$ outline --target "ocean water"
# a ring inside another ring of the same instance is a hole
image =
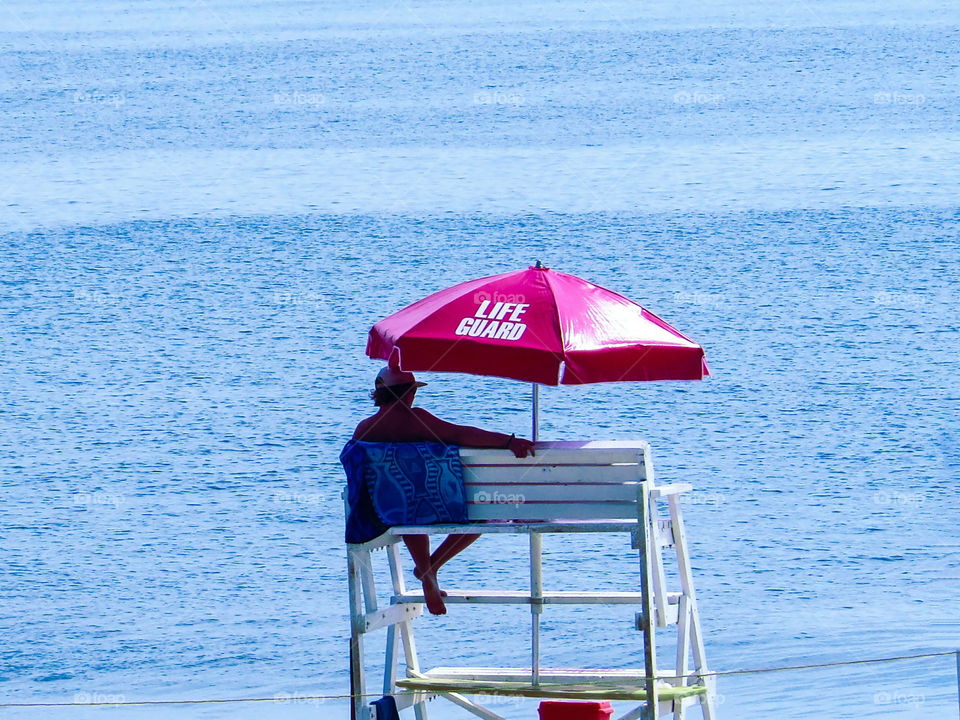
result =
[[[202,2],[6,3],[0,6],[0,395],[0,634],[0,703],[279,697],[288,702],[85,708],[0,707],[4,718],[346,718],[346,700],[304,701],[304,696],[348,694],[348,628],[339,449],[371,407],[366,393],[378,366],[362,354],[369,325],[410,302],[454,282],[543,262],[636,298],[706,347],[713,377],[703,381],[542,389],[541,434],[547,439],[642,438],[651,442],[659,480],[694,483],[685,511],[709,663],[720,671],[960,649],[960,456],[957,387],[960,193],[960,10],[943,3],[800,3],[595,4]],[[719,718],[930,718],[956,715],[956,662],[943,659],[720,678]],[[424,664],[524,664],[529,614],[454,605],[447,617],[422,619],[418,637]],[[549,610],[543,624],[544,661],[555,666],[636,664],[643,653],[631,609]],[[529,428],[529,387],[495,379],[433,374],[417,401],[444,418],[522,434]],[[636,568],[625,538],[546,538],[547,585],[636,587]],[[522,543],[486,537],[441,573],[451,586],[524,582]],[[537,717],[533,701],[493,706],[510,719]],[[459,709],[434,703],[432,718],[467,718]]]

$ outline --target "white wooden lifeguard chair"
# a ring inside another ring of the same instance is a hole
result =
[[[621,700],[639,703],[617,720],[655,720],[669,713],[682,720],[691,706],[698,704],[704,720],[714,720],[714,676],[709,676],[680,506],[680,495],[692,489],[689,484],[656,485],[649,445],[638,441],[592,442],[537,442],[536,456],[517,460],[508,450],[461,449],[468,503],[469,524],[395,527],[371,542],[347,545],[351,627],[351,668],[352,716],[355,720],[376,720],[364,676],[363,638],[366,634],[386,628],[386,653],[382,690],[396,699],[398,709],[413,707],[417,720],[427,720],[427,700],[444,698],[487,720],[502,720],[502,716],[466,696],[474,695],[583,700]],[[529,668],[420,667],[414,636],[414,620],[423,613],[423,594],[407,590],[401,562],[400,535],[456,533],[517,533],[529,535],[530,586],[528,590],[449,590],[445,603],[526,604],[531,608],[531,659]],[[540,667],[539,619],[546,605],[604,604],[637,606],[636,623],[643,636],[636,668],[603,670],[553,669]],[[630,535],[632,548],[639,551],[639,592],[565,590],[544,592],[542,572],[542,535],[550,533],[624,533]],[[372,563],[372,551],[385,550],[392,584],[392,598],[386,607],[378,607]],[[656,627],[676,626],[674,669],[661,669],[657,664]],[[668,591],[663,550],[673,547],[680,590]],[[398,649],[402,645],[405,661],[404,676],[398,676]],[[489,502],[498,496],[523,497],[523,502]],[[665,503],[667,515],[661,519],[660,510]]]

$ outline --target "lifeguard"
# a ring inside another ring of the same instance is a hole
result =
[[[412,373],[385,366],[376,376],[374,390],[371,396],[378,410],[375,414],[360,422],[353,434],[353,440],[378,443],[413,442],[436,442],[463,447],[509,449],[518,459],[534,454],[534,446],[530,440],[471,426],[453,424],[442,420],[422,408],[412,406],[418,389],[427,383],[417,381]],[[449,536],[431,555],[428,535],[412,534],[402,536],[415,562],[415,576],[421,581],[425,602],[430,613],[437,615],[446,613],[436,575],[441,566],[477,539],[478,534],[458,534]]]

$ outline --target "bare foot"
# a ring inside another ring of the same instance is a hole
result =
[[[422,581],[422,575],[418,568],[414,568],[413,573],[415,578]],[[441,589],[440,594],[441,597],[447,597],[448,593]],[[434,581],[436,584],[436,576],[434,572]]]
[[[442,598],[441,592],[437,583],[434,572],[427,572],[421,579],[425,603],[429,612],[434,615],[441,615],[446,614],[446,608]]]

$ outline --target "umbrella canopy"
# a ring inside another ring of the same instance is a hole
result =
[[[448,371],[501,377],[547,385],[656,380],[698,380],[709,374],[701,347],[642,306],[614,292],[574,276],[538,266],[465,282],[431,295],[378,322],[370,330],[366,352],[369,357],[382,359],[407,371]]]

